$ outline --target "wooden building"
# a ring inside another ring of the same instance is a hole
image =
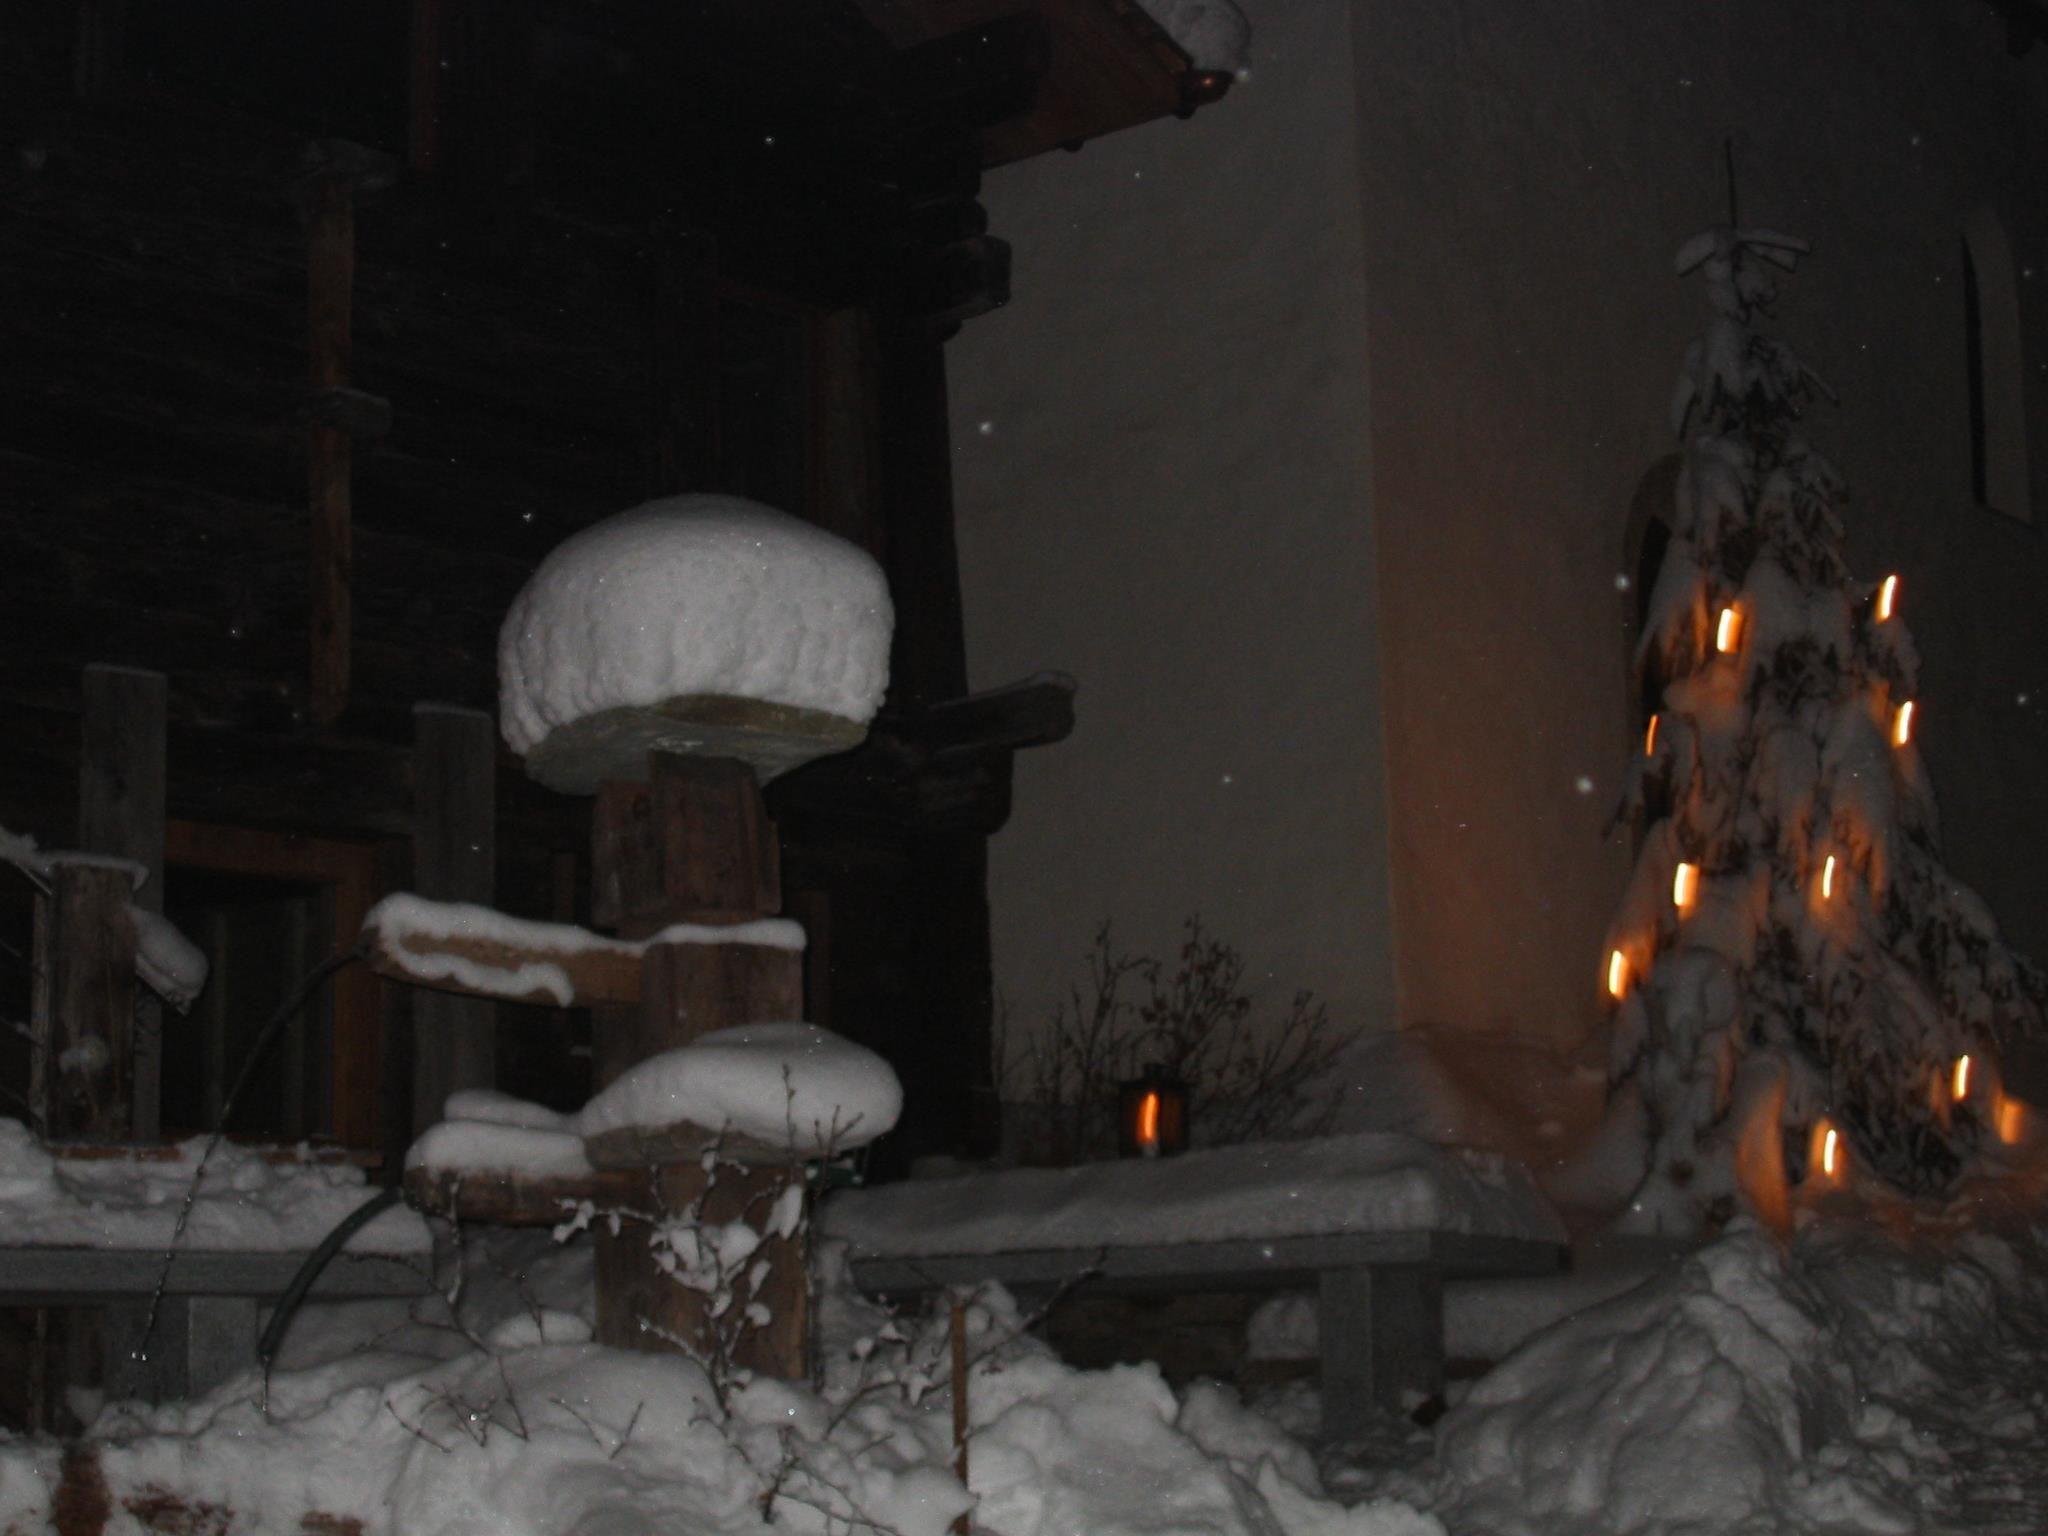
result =
[[[976,202],[982,170],[1215,100],[1229,77],[1202,72],[1132,0],[178,0],[8,0],[0,9],[0,824],[51,845],[129,854],[161,868],[160,900],[213,957],[216,979],[192,1017],[163,1024],[162,1131],[206,1124],[257,1023],[312,963],[352,941],[366,903],[399,887],[571,919],[587,913],[588,806],[529,784],[492,727],[497,623],[538,558],[573,530],[657,493],[738,491],[861,542],[885,564],[900,612],[889,699],[866,747],[773,785],[789,911],[811,930],[807,1010],[893,1058],[911,1094],[896,1157],[991,1137],[986,839],[1008,815],[1011,752],[1065,733],[1072,690],[1051,681],[968,700],[952,522],[944,340],[1007,296],[1008,250]],[[575,1016],[401,995],[355,968],[266,1066],[235,1128],[395,1151],[450,1085],[483,1080],[561,1105],[580,1097]],[[1,953],[0,1014],[23,1017],[28,980],[21,954]],[[26,890],[6,882],[6,943],[25,953]],[[11,1038],[0,1084],[15,1089],[27,1068]]]

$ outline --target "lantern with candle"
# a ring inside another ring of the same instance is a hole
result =
[[[1163,1066],[1149,1063],[1140,1076],[1120,1083],[1118,1094],[1119,1149],[1122,1157],[1157,1157],[1180,1153],[1188,1147],[1189,1121],[1189,1091],[1186,1083]]]

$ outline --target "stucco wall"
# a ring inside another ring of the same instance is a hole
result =
[[[1723,213],[1722,140],[1733,135],[1745,217],[1807,236],[1816,253],[1782,298],[1782,330],[1842,395],[1810,429],[1855,488],[1850,557],[1870,577],[1897,568],[1924,658],[1922,737],[1957,873],[1983,891],[2021,946],[2048,960],[2048,803],[2048,321],[2047,232],[2026,190],[2048,185],[2048,48],[2015,62],[1991,9],[1959,0],[1733,0],[1712,6],[1641,0],[1241,0],[1257,29],[1252,74],[1218,107],[993,175],[985,194],[995,229],[1016,241],[1015,303],[969,327],[950,352],[970,663],[981,686],[1050,666],[1081,676],[1077,736],[1020,760],[1016,818],[993,847],[998,979],[1027,1019],[1068,976],[1100,916],[1156,946],[1196,907],[1290,984],[1317,986],[1349,1017],[1520,1028],[1570,1042],[1597,1023],[1598,942],[1625,875],[1627,849],[1604,835],[1628,733],[1623,537],[1636,482],[1671,446],[1663,416],[1679,354],[1703,314],[1698,286],[1671,275],[1676,244]],[[1972,505],[1960,280],[1964,219],[1988,199],[2015,236],[2030,400],[2035,524],[2026,527]]]
[[[986,687],[1046,667],[1078,675],[1077,730],[1068,742],[1019,756],[1013,821],[992,843],[991,899],[998,981],[1019,1023],[1037,1018],[1073,978],[1102,918],[1134,945],[1169,954],[1188,913],[1240,945],[1282,1006],[1294,986],[1313,987],[1341,1018],[1383,1024],[1392,1008],[1374,626],[1373,548],[1365,486],[1363,259],[1352,145],[1350,52],[1344,7],[1325,3],[1263,17],[1249,79],[1189,122],[1165,121],[992,174],[984,192],[994,230],[1014,240],[1014,303],[969,325],[949,349],[959,533],[972,681]]]
[[[2041,667],[2048,658],[2048,569],[2039,534],[1971,504],[1960,237],[1971,204],[2004,193],[2010,224],[2029,214],[2016,192],[2045,185],[2043,55],[2015,63],[1987,6],[1924,3],[1648,5],[1629,0],[1357,5],[1375,495],[1378,510],[1403,1018],[1531,1027],[1567,1036],[1597,1019],[1598,944],[1621,881],[1627,851],[1599,834],[1614,801],[1627,724],[1625,609],[1615,589],[1631,495],[1642,473],[1672,446],[1664,415],[1680,352],[1705,313],[1698,282],[1675,279],[1671,258],[1682,237],[1723,216],[1722,139],[1732,134],[1744,218],[1806,236],[1814,258],[1783,290],[1780,329],[1842,396],[1813,414],[1810,432],[1852,482],[1851,561],[1870,578],[1898,568],[1923,656],[1923,751],[1945,810],[1952,867],[1986,894],[2021,944],[2048,956],[2048,906],[2035,871],[2048,847]],[[2041,268],[2040,226],[2021,226],[2022,268]],[[2045,358],[2036,309],[2028,358]]]

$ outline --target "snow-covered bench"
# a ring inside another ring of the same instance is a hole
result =
[[[1446,1278],[1552,1273],[1564,1263],[1566,1234],[1522,1166],[1500,1157],[1448,1151],[1399,1135],[1377,1133],[1212,1150],[1170,1159],[1099,1163],[1066,1170],[1016,1170],[837,1192],[823,1206],[824,1235],[845,1241],[854,1281],[871,1295],[906,1295],[990,1279],[1030,1292],[1073,1282],[1125,1290],[1243,1290],[1313,1285],[1318,1290],[1325,1433],[1338,1438],[1363,1428],[1372,1402],[1393,1406],[1441,1391],[1443,1366],[1442,1287]]]

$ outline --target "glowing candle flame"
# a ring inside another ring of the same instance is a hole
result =
[[[1972,1059],[1967,1053],[1956,1059],[1952,1076],[1952,1097],[1959,1102],[1966,1099],[1969,1095],[1972,1067]]]
[[[1909,743],[1911,739],[1913,717],[1916,709],[1916,702],[1909,700],[1899,706],[1895,714],[1893,733],[1894,744],[1901,747]]]
[[[1731,653],[1738,648],[1741,636],[1742,620],[1737,608],[1731,605],[1723,608],[1719,616],[1716,634],[1716,648],[1723,653]]]
[[[1837,859],[1835,855],[1831,854],[1826,857],[1823,868],[1821,882],[1821,894],[1824,899],[1831,899],[1834,888],[1834,882]]]
[[[1839,1133],[1831,1126],[1826,1130],[1823,1142],[1821,1162],[1823,1173],[1831,1178],[1836,1174],[1840,1160],[1839,1151]]]
[[[1649,719],[1646,730],[1644,744],[1644,757],[1654,757],[1656,743],[1659,727],[1660,716],[1654,713]]]
[[[1157,1151],[1159,1139],[1160,1096],[1157,1091],[1147,1091],[1141,1099],[1138,1110],[1137,1137],[1141,1148],[1149,1153]]]
[[[2001,1094],[1998,1104],[1995,1129],[1999,1140],[2006,1145],[2015,1145],[2022,1139],[2025,1129],[2025,1109],[2022,1102]]]
[[[1617,949],[1611,953],[1607,971],[1607,988],[1611,997],[1619,999],[1625,995],[1629,979],[1629,965],[1626,957],[1621,950]]]
[[[1697,894],[1699,875],[1698,866],[1690,862],[1680,862],[1675,869],[1672,896],[1674,905],[1682,912],[1691,906]]]
[[[1888,621],[1893,615],[1899,580],[1897,574],[1886,576],[1879,589],[1875,609],[1875,617],[1878,622]]]

